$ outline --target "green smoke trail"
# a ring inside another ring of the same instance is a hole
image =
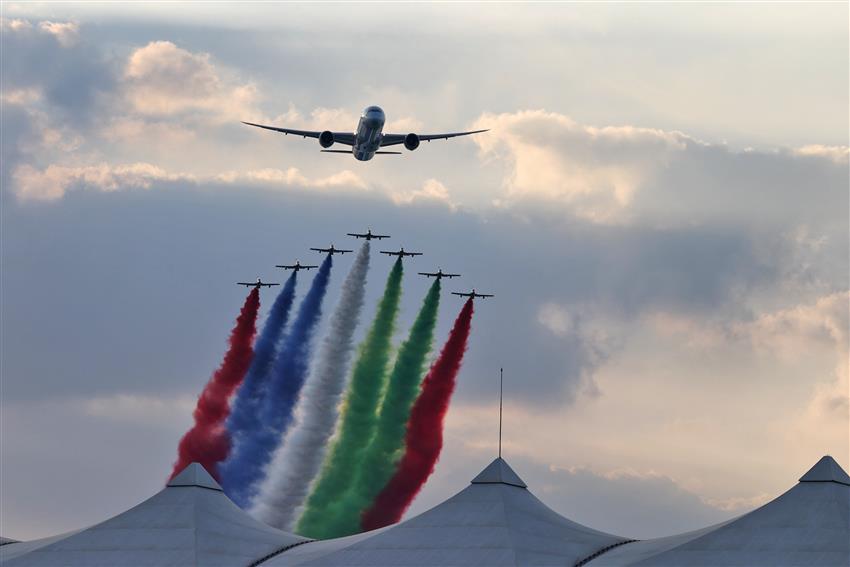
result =
[[[419,390],[421,380],[426,370],[426,361],[432,346],[438,311],[441,285],[438,278],[430,288],[406,340],[401,346],[387,384],[373,436],[363,452],[362,460],[350,480],[348,491],[334,505],[331,512],[324,520],[330,531],[329,537],[339,537],[359,532],[361,523],[361,512],[368,508],[395,472],[395,466],[403,452],[406,427],[410,412]]]
[[[379,403],[385,386],[392,339],[401,295],[401,284],[403,273],[402,261],[398,258],[389,274],[384,294],[379,304],[375,318],[364,342],[360,345],[358,356],[345,397],[346,401],[340,417],[339,434],[323,464],[321,473],[306,502],[304,511],[297,524],[296,531],[309,537],[320,538],[329,537],[327,518],[335,504],[346,491],[362,457],[363,451],[375,431]]]

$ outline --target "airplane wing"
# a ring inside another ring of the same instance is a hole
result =
[[[423,253],[413,252],[405,252],[406,255],[411,256],[419,256],[423,255]]]
[[[494,295],[492,294],[477,294],[479,297],[486,298],[494,297]]]
[[[319,266],[313,265],[307,266],[303,265],[302,264],[301,269],[305,269],[307,270],[316,268]]]
[[[290,134],[307,138],[313,138],[318,139],[322,132],[320,131],[311,131],[283,128],[247,122],[241,122],[247,125],[279,132],[286,134]],[[336,132],[332,132],[334,140],[334,142],[346,145],[353,146],[355,142],[355,135],[352,133]]]
[[[342,254],[352,252],[352,250],[346,250],[336,249],[335,251],[338,253]]]
[[[281,285],[278,283],[264,283],[260,285],[269,287]]]
[[[277,265],[274,267],[285,269],[295,269],[295,265]],[[303,269],[303,266],[302,267]]]
[[[367,238],[368,236],[368,234],[362,233],[347,233],[348,236],[351,236],[357,238]]]
[[[437,277],[438,275],[438,273],[432,273],[420,272],[417,274],[422,275],[429,277]]]
[[[250,282],[252,283],[246,282],[237,282],[237,285],[250,286],[252,287],[257,285],[256,282]]]
[[[384,254],[392,256],[393,255],[399,255],[399,252],[385,251],[380,251],[381,254]]]
[[[444,277],[451,278],[458,277],[461,275],[459,274],[450,274],[444,273],[443,276]]]
[[[453,295],[455,295],[463,297],[468,297],[472,294],[460,292],[452,292]]]
[[[330,249],[314,248],[310,248],[310,250],[320,252],[325,252],[325,253],[330,251]]]
[[[381,239],[388,238],[391,236],[387,235],[379,235],[373,234],[372,237],[374,239]]]
[[[486,129],[480,130],[439,134],[418,135],[419,141],[428,141],[442,139],[447,139],[455,137],[464,136],[489,131]],[[381,147],[402,144],[408,134],[383,134],[381,141]]]

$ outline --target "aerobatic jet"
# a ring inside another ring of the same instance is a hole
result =
[[[315,265],[301,265],[298,259],[295,264],[289,265],[277,265],[274,267],[281,268],[287,270],[292,270],[296,272],[303,269],[308,270],[319,267]]]
[[[396,256],[400,258],[409,257],[420,256],[423,254],[419,252],[409,252],[405,251],[403,247],[398,251],[381,251],[381,253],[391,256]]]
[[[347,233],[347,235],[359,239],[361,238],[369,241],[373,239],[378,239],[378,240],[391,237],[388,235],[381,235],[373,234],[370,227],[366,233]]]
[[[485,294],[477,293],[475,289],[470,292],[452,292],[452,294],[463,297],[476,298],[476,297],[481,298],[490,298],[495,296],[491,294]]]
[[[439,280],[443,278],[443,277],[448,278],[460,277],[460,274],[444,273],[440,267],[437,272],[419,272],[419,274],[430,278],[431,277],[437,278]]]
[[[383,109],[377,106],[369,106],[362,112],[355,132],[309,131],[278,127],[246,122],[244,124],[282,133],[317,139],[322,148],[322,152],[332,153],[351,154],[359,161],[368,161],[378,154],[402,154],[398,151],[381,151],[380,148],[403,144],[406,149],[410,151],[417,149],[422,141],[439,140],[485,132],[488,130],[481,130],[436,134],[418,134],[414,133],[400,134],[382,133],[386,119]],[[338,150],[328,149],[336,143],[352,147],[350,150]]]
[[[257,281],[252,283],[250,282],[237,282],[237,285],[253,287],[258,289],[264,287],[270,287],[280,285],[279,283],[266,283],[262,282],[260,278],[257,278]]]
[[[310,250],[315,251],[322,253],[326,253],[332,256],[337,253],[340,254],[344,254],[353,251],[351,250],[336,249],[333,244],[328,248],[310,248]]]

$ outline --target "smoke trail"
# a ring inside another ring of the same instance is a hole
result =
[[[269,376],[265,397],[259,409],[259,428],[246,435],[240,448],[239,459],[228,465],[229,471],[233,472],[230,485],[224,488],[229,496],[239,507],[248,508],[258,488],[258,484],[274,451],[292,420],[294,408],[308,371],[313,334],[321,315],[321,306],[327,287],[333,258],[329,254],[322,264],[299,308],[298,314],[281,346]]]
[[[277,296],[255,345],[253,359],[244,380],[237,390],[230,414],[226,422],[226,430],[230,437],[231,453],[230,458],[221,463],[219,470],[223,486],[228,487],[238,483],[238,471],[233,469],[233,463],[239,461],[240,449],[244,436],[259,428],[259,408],[264,397],[268,376],[293,303],[297,279],[297,272],[293,272],[290,276]]]
[[[252,346],[256,330],[256,321],[259,308],[259,292],[257,288],[253,288],[246,298],[229,339],[229,347],[221,365],[212,376],[199,397],[194,413],[194,425],[182,438],[178,447],[178,458],[174,464],[170,479],[193,462],[200,462],[213,476],[218,477],[217,464],[227,456],[230,445],[223,424],[229,413],[228,399],[245,375],[251,362],[253,354]]]
[[[256,501],[252,514],[266,523],[281,529],[289,530],[307,494],[310,483],[319,471],[328,441],[333,433],[338,414],[337,408],[345,383],[346,373],[351,356],[353,336],[357,326],[364,299],[367,272],[369,267],[370,244],[366,241],[361,248],[350,271],[343,284],[340,300],[330,320],[328,333],[323,340],[316,367],[305,385],[296,413],[302,416],[300,422],[294,425],[284,443],[278,448]]]
[[[411,328],[408,337],[401,346],[386,388],[373,437],[364,451],[360,465],[353,473],[349,489],[336,505],[326,521],[334,538],[359,532],[361,513],[367,509],[395,472],[395,466],[403,451],[406,425],[410,415],[410,411],[419,391],[419,386],[426,369],[426,359],[431,349],[438,311],[441,285],[439,279],[433,283]]]
[[[432,366],[422,384],[421,392],[412,408],[405,437],[405,452],[393,476],[377,497],[371,507],[362,515],[361,526],[363,530],[376,529],[399,521],[433,471],[440,455],[443,439],[443,424],[467,344],[473,312],[473,301],[471,297],[463,307],[438,358]]]
[[[336,501],[347,490],[351,475],[375,429],[379,402],[385,384],[393,334],[401,293],[403,266],[400,258],[395,263],[388,277],[384,294],[379,304],[375,319],[364,342],[360,345],[359,354],[353,370],[338,428],[338,436],[323,464],[322,471],[309,496],[303,513],[297,524],[297,533],[319,538],[326,537],[326,522],[328,512]]]

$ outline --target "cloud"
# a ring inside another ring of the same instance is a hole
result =
[[[66,48],[71,47],[76,44],[79,38],[79,27],[77,23],[73,22],[61,22],[43,21],[39,23],[39,29],[55,37],[61,46]]]
[[[457,210],[457,204],[452,201],[448,188],[438,180],[432,178],[426,180],[423,184],[421,188],[410,191],[390,191],[390,196],[393,202],[398,205],[406,205],[426,203],[436,203],[445,205],[451,210]]]
[[[91,188],[101,191],[108,192],[126,189],[150,188],[154,182],[163,182],[194,179],[190,175],[169,173],[159,167],[146,163],[138,163],[114,166],[102,163],[97,165],[73,167],[52,165],[43,170],[39,170],[29,165],[21,165],[13,174],[17,196],[24,200],[34,200],[51,201],[59,199],[70,189],[76,186]]]
[[[198,185],[203,183],[231,185],[246,183],[272,188],[278,187],[347,190],[364,190],[368,188],[365,182],[356,174],[347,169],[325,177],[307,178],[298,168],[250,170],[243,172],[231,171],[209,176],[201,176],[184,172],[171,172],[152,164],[143,162],[129,164],[111,165],[104,162],[95,165],[73,166],[51,165],[41,171],[29,165],[22,165],[13,172],[14,190],[20,200],[53,201],[60,199],[70,190],[77,188],[108,192],[136,189],[148,189],[157,184],[163,185],[180,181]]]
[[[496,201],[504,206],[543,202],[543,206],[559,205],[577,216],[598,223],[642,223],[662,224],[743,220],[754,211],[760,211],[763,222],[787,222],[796,216],[797,220],[846,222],[848,147],[808,146],[798,149],[737,151],[725,145],[704,142],[681,132],[624,125],[600,127],[580,124],[566,115],[540,110],[523,110],[512,113],[484,114],[472,125],[476,128],[488,128],[492,131],[474,137],[483,160],[503,167],[503,196]]]
[[[504,182],[509,201],[531,196],[563,202],[583,218],[603,222],[620,218],[635,198],[635,194],[649,179],[656,170],[667,163],[675,152],[682,151],[692,140],[680,133],[628,126],[597,127],[581,125],[564,115],[537,109],[496,115],[484,114],[474,123],[473,128],[490,128],[490,132],[474,137],[484,158],[504,161],[508,170]]]
[[[148,116],[169,116],[197,112],[220,121],[249,119],[256,115],[255,105],[258,99],[257,87],[251,83],[240,83],[223,75],[212,62],[210,54],[196,53],[181,48],[169,41],[155,41],[133,51],[127,61],[124,71],[124,89],[134,111]]]

